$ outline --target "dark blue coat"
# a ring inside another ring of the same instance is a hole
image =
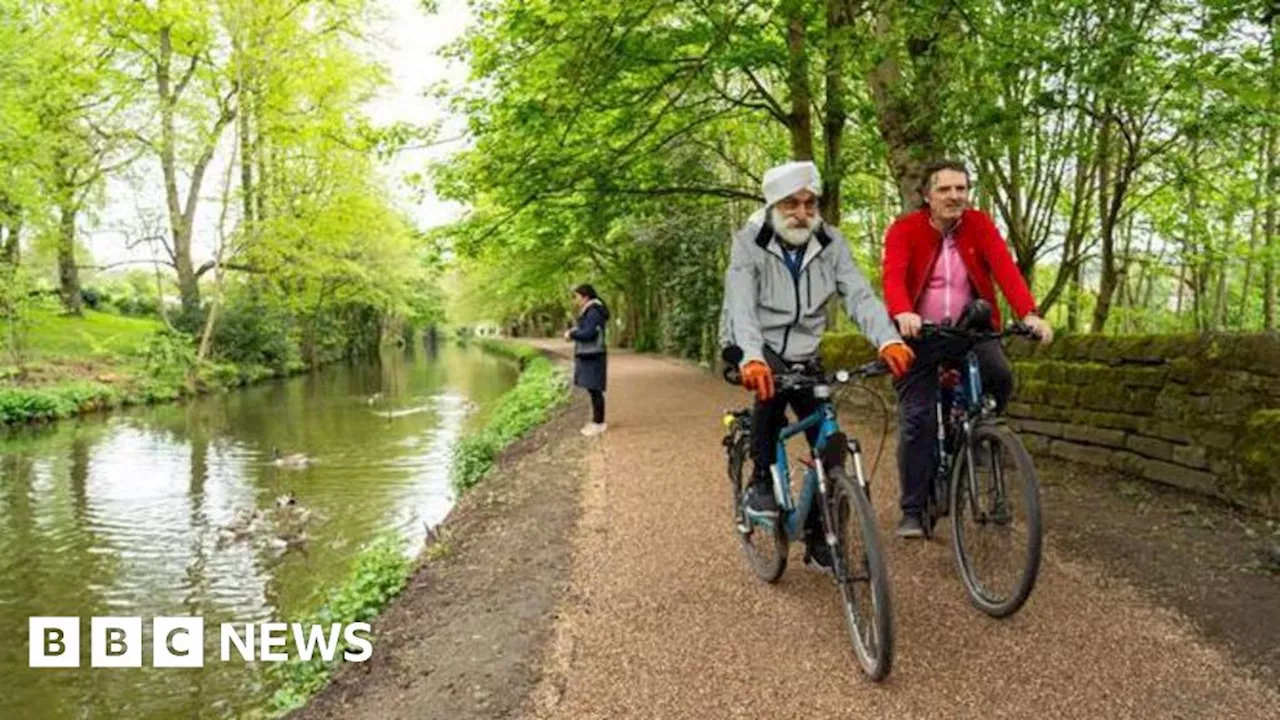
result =
[[[606,331],[609,312],[606,306],[599,300],[592,300],[580,314],[576,328],[570,331],[570,337],[575,343],[575,359],[574,384],[585,389],[605,391],[607,383],[607,360]]]

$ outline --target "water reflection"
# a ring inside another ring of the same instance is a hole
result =
[[[201,670],[125,669],[27,670],[27,617],[43,615],[79,616],[82,621],[82,664],[88,665],[88,617],[98,614],[144,617],[144,665],[150,665],[150,618],[165,615],[199,615],[214,629],[221,622],[253,622],[296,616],[315,607],[319,591],[342,579],[363,542],[390,528],[418,543],[428,527],[442,519],[453,501],[447,479],[450,449],[469,425],[480,421],[517,374],[512,364],[470,349],[441,344],[386,354],[378,361],[333,366],[315,374],[199,400],[65,422],[50,428],[13,430],[0,443],[0,633],[14,641],[0,645],[0,691],[6,716],[41,718],[86,717],[230,717],[258,703],[271,692],[253,666],[219,662],[216,632],[207,632],[206,665]],[[284,553],[262,538],[229,539],[225,530],[240,513],[271,507],[276,497],[289,493],[315,514],[304,547]],[[271,462],[273,446],[283,454],[303,453],[312,461],[303,469],[280,468]]]

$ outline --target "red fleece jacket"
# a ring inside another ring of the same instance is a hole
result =
[[[990,218],[980,210],[966,209],[957,227],[956,244],[970,280],[979,296],[990,302],[994,311],[993,320],[997,328],[1002,325],[994,287],[998,284],[1019,319],[1036,310],[1036,303],[1013,259],[1003,238]],[[892,318],[905,312],[915,312],[942,246],[942,233],[931,224],[928,208],[924,208],[902,215],[886,232],[882,273],[885,305]]]

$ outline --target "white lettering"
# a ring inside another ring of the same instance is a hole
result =
[[[265,623],[260,626],[261,636],[261,648],[260,659],[264,661],[272,661],[279,662],[288,660],[287,653],[272,651],[273,647],[283,647],[287,641],[288,626],[284,623]]]
[[[243,661],[250,662],[255,660],[254,647],[254,625],[248,623],[244,624],[244,634],[243,639],[238,632],[236,625],[224,622],[221,626],[221,661],[226,662],[231,659],[231,647],[234,643]]]
[[[315,650],[315,646],[319,645],[321,657],[327,662],[333,660],[338,647],[338,641],[342,626],[335,624],[330,626],[327,641],[324,632],[323,627],[318,625],[312,625],[306,638],[303,637],[303,625],[294,622],[292,628],[296,645],[300,659],[304,661],[310,660]]]
[[[356,635],[357,630],[371,636],[371,626],[367,623],[353,623],[346,626],[344,636],[349,645],[361,648],[360,652],[354,652],[349,649],[344,654],[345,661],[354,662],[364,662],[372,656],[372,645],[369,639]]]

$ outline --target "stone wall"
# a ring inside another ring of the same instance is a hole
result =
[[[1193,335],[1114,337],[1088,335],[1060,338],[1046,348],[1018,339],[1005,344],[1015,369],[1016,390],[1008,412],[1031,452],[1113,470],[1213,496],[1273,515],[1280,515],[1280,337],[1273,335]],[[872,349],[858,336],[835,336],[825,343],[824,352],[829,368],[870,358]]]

